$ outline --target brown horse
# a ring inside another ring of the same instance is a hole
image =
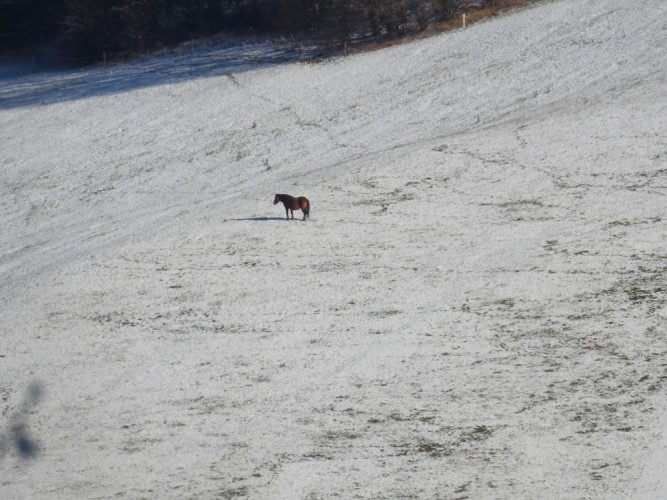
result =
[[[276,194],[274,200],[274,205],[282,201],[286,211],[287,218],[289,221],[289,211],[293,212],[292,213],[292,219],[294,219],[294,215],[293,211],[301,209],[303,212],[303,220],[305,221],[308,216],[309,218],[310,205],[309,200],[304,197],[295,197],[285,194]]]

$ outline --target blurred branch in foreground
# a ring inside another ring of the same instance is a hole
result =
[[[13,413],[10,414],[5,429],[0,429],[0,460],[2,460],[5,456],[14,452],[22,459],[32,459],[37,457],[39,453],[39,446],[35,439],[32,438],[29,431],[28,420],[31,413],[39,402],[43,393],[41,384],[37,382],[32,382],[29,386],[24,400],[20,407]]]

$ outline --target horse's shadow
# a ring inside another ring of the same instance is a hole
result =
[[[227,219],[230,221],[253,221],[258,222],[279,221],[283,221],[288,220],[284,217],[252,217],[248,218],[243,218]]]

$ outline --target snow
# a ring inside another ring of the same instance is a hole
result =
[[[0,271],[1,275],[0,408],[0,498],[214,497],[287,498],[667,498],[666,336],[667,5],[660,0],[555,0],[516,10],[450,33],[386,49],[318,63],[295,61],[267,45],[163,56],[130,64],[66,72],[26,74],[9,67],[0,84]],[[310,197],[311,220],[285,222],[283,207],[271,205],[277,191]]]

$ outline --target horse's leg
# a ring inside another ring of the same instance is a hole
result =
[[[285,205],[286,213],[286,217],[288,221],[289,219],[289,209],[287,205]]]

